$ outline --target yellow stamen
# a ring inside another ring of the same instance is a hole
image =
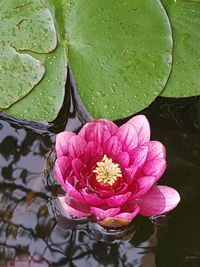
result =
[[[108,184],[111,186],[116,182],[117,178],[122,177],[122,172],[119,166],[119,164],[115,163],[113,163],[112,159],[108,158],[105,154],[104,156],[100,162],[97,162],[97,167],[92,172],[97,174],[96,178],[98,182],[103,182],[104,184]]]

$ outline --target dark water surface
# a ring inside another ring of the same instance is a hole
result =
[[[85,120],[76,111],[73,97],[68,96],[66,102],[58,120],[53,124],[38,126],[31,123],[22,123],[0,114],[0,245],[0,267],[10,266],[25,267],[69,266],[94,267],[100,266],[153,267],[200,267],[200,261],[200,133],[200,97],[196,97],[184,99],[171,99],[159,98],[147,109],[140,113],[147,115],[150,122],[152,131],[152,139],[159,140],[166,146],[168,167],[159,184],[172,186],[180,192],[182,200],[179,206],[166,217],[161,217],[153,224],[149,218],[142,218],[137,231],[130,241],[115,242],[110,244],[103,242],[96,242],[85,226],[76,230],[64,230],[59,227],[53,215],[48,210],[48,199],[52,195],[45,176],[46,163],[55,142],[55,133],[65,130],[77,130]],[[69,111],[65,112],[68,101],[72,103]],[[119,125],[124,121],[118,121]]]

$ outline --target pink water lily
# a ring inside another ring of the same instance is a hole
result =
[[[56,153],[57,157],[54,169],[55,175],[66,192],[66,196],[60,197],[60,202],[69,215],[77,217],[86,217],[90,216],[104,226],[110,226],[114,222],[120,225],[126,225],[139,214],[145,216],[152,216],[165,213],[175,208],[180,200],[180,197],[177,191],[167,186],[155,185],[164,172],[166,167],[166,158],[165,148],[159,141],[150,141],[150,128],[148,120],[142,114],[134,117],[119,128],[111,121],[102,119],[85,124],[78,134],[66,131],[57,135],[56,144]]]

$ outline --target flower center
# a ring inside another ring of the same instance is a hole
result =
[[[119,166],[119,164],[113,162],[112,159],[108,158],[105,154],[101,161],[97,162],[97,166],[93,171],[96,175],[95,174],[95,179],[98,184],[99,182],[100,187],[109,189],[117,184],[119,184],[119,178],[123,177],[122,176],[122,172]]]

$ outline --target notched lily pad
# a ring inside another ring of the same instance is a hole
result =
[[[0,32],[1,40],[9,43],[18,50],[28,50],[33,51],[39,53],[48,53],[56,48],[57,42],[56,29],[55,29],[53,17],[50,11],[47,7],[47,3],[43,0],[2,0],[0,3]]]
[[[171,73],[165,89],[161,95],[167,97],[187,97],[196,95],[200,95],[200,52],[199,45],[200,37],[199,33],[200,25],[200,0],[193,0],[195,1],[187,0],[169,1],[168,5],[166,0],[162,0],[163,4],[167,7],[166,10],[170,20],[172,27],[173,41],[174,39],[173,58],[172,71]]]
[[[167,9],[167,7],[171,4],[169,3],[173,3],[173,0],[161,0],[161,2],[165,9]]]
[[[42,62],[45,66],[46,71],[45,76],[37,86],[30,93],[7,109],[4,110],[5,113],[16,117],[25,119],[29,120],[44,121],[53,121],[57,116],[62,106],[65,93],[65,87],[67,75],[67,53],[65,43],[65,38],[63,28],[64,22],[64,18],[62,12],[64,13],[62,6],[62,0],[48,0],[48,5],[54,15],[56,25],[58,40],[58,44],[56,50],[51,53],[43,54],[29,53],[33,56]]]
[[[38,60],[29,55],[16,52],[14,48],[8,46],[4,46],[0,45],[0,96],[1,94],[0,101],[0,109],[4,109],[7,108],[30,92],[33,88],[42,78],[45,72],[45,69],[42,63]]]
[[[155,0],[148,1],[134,0],[125,0],[121,1],[111,0],[97,0],[93,1],[89,0],[72,0],[68,2],[68,13],[66,29],[69,47],[69,60],[78,90],[84,104],[90,113],[95,118],[108,118],[112,120],[128,116],[139,111],[149,105],[163,89],[168,78],[171,68],[172,41],[171,32],[171,28],[165,11],[159,1]]]

